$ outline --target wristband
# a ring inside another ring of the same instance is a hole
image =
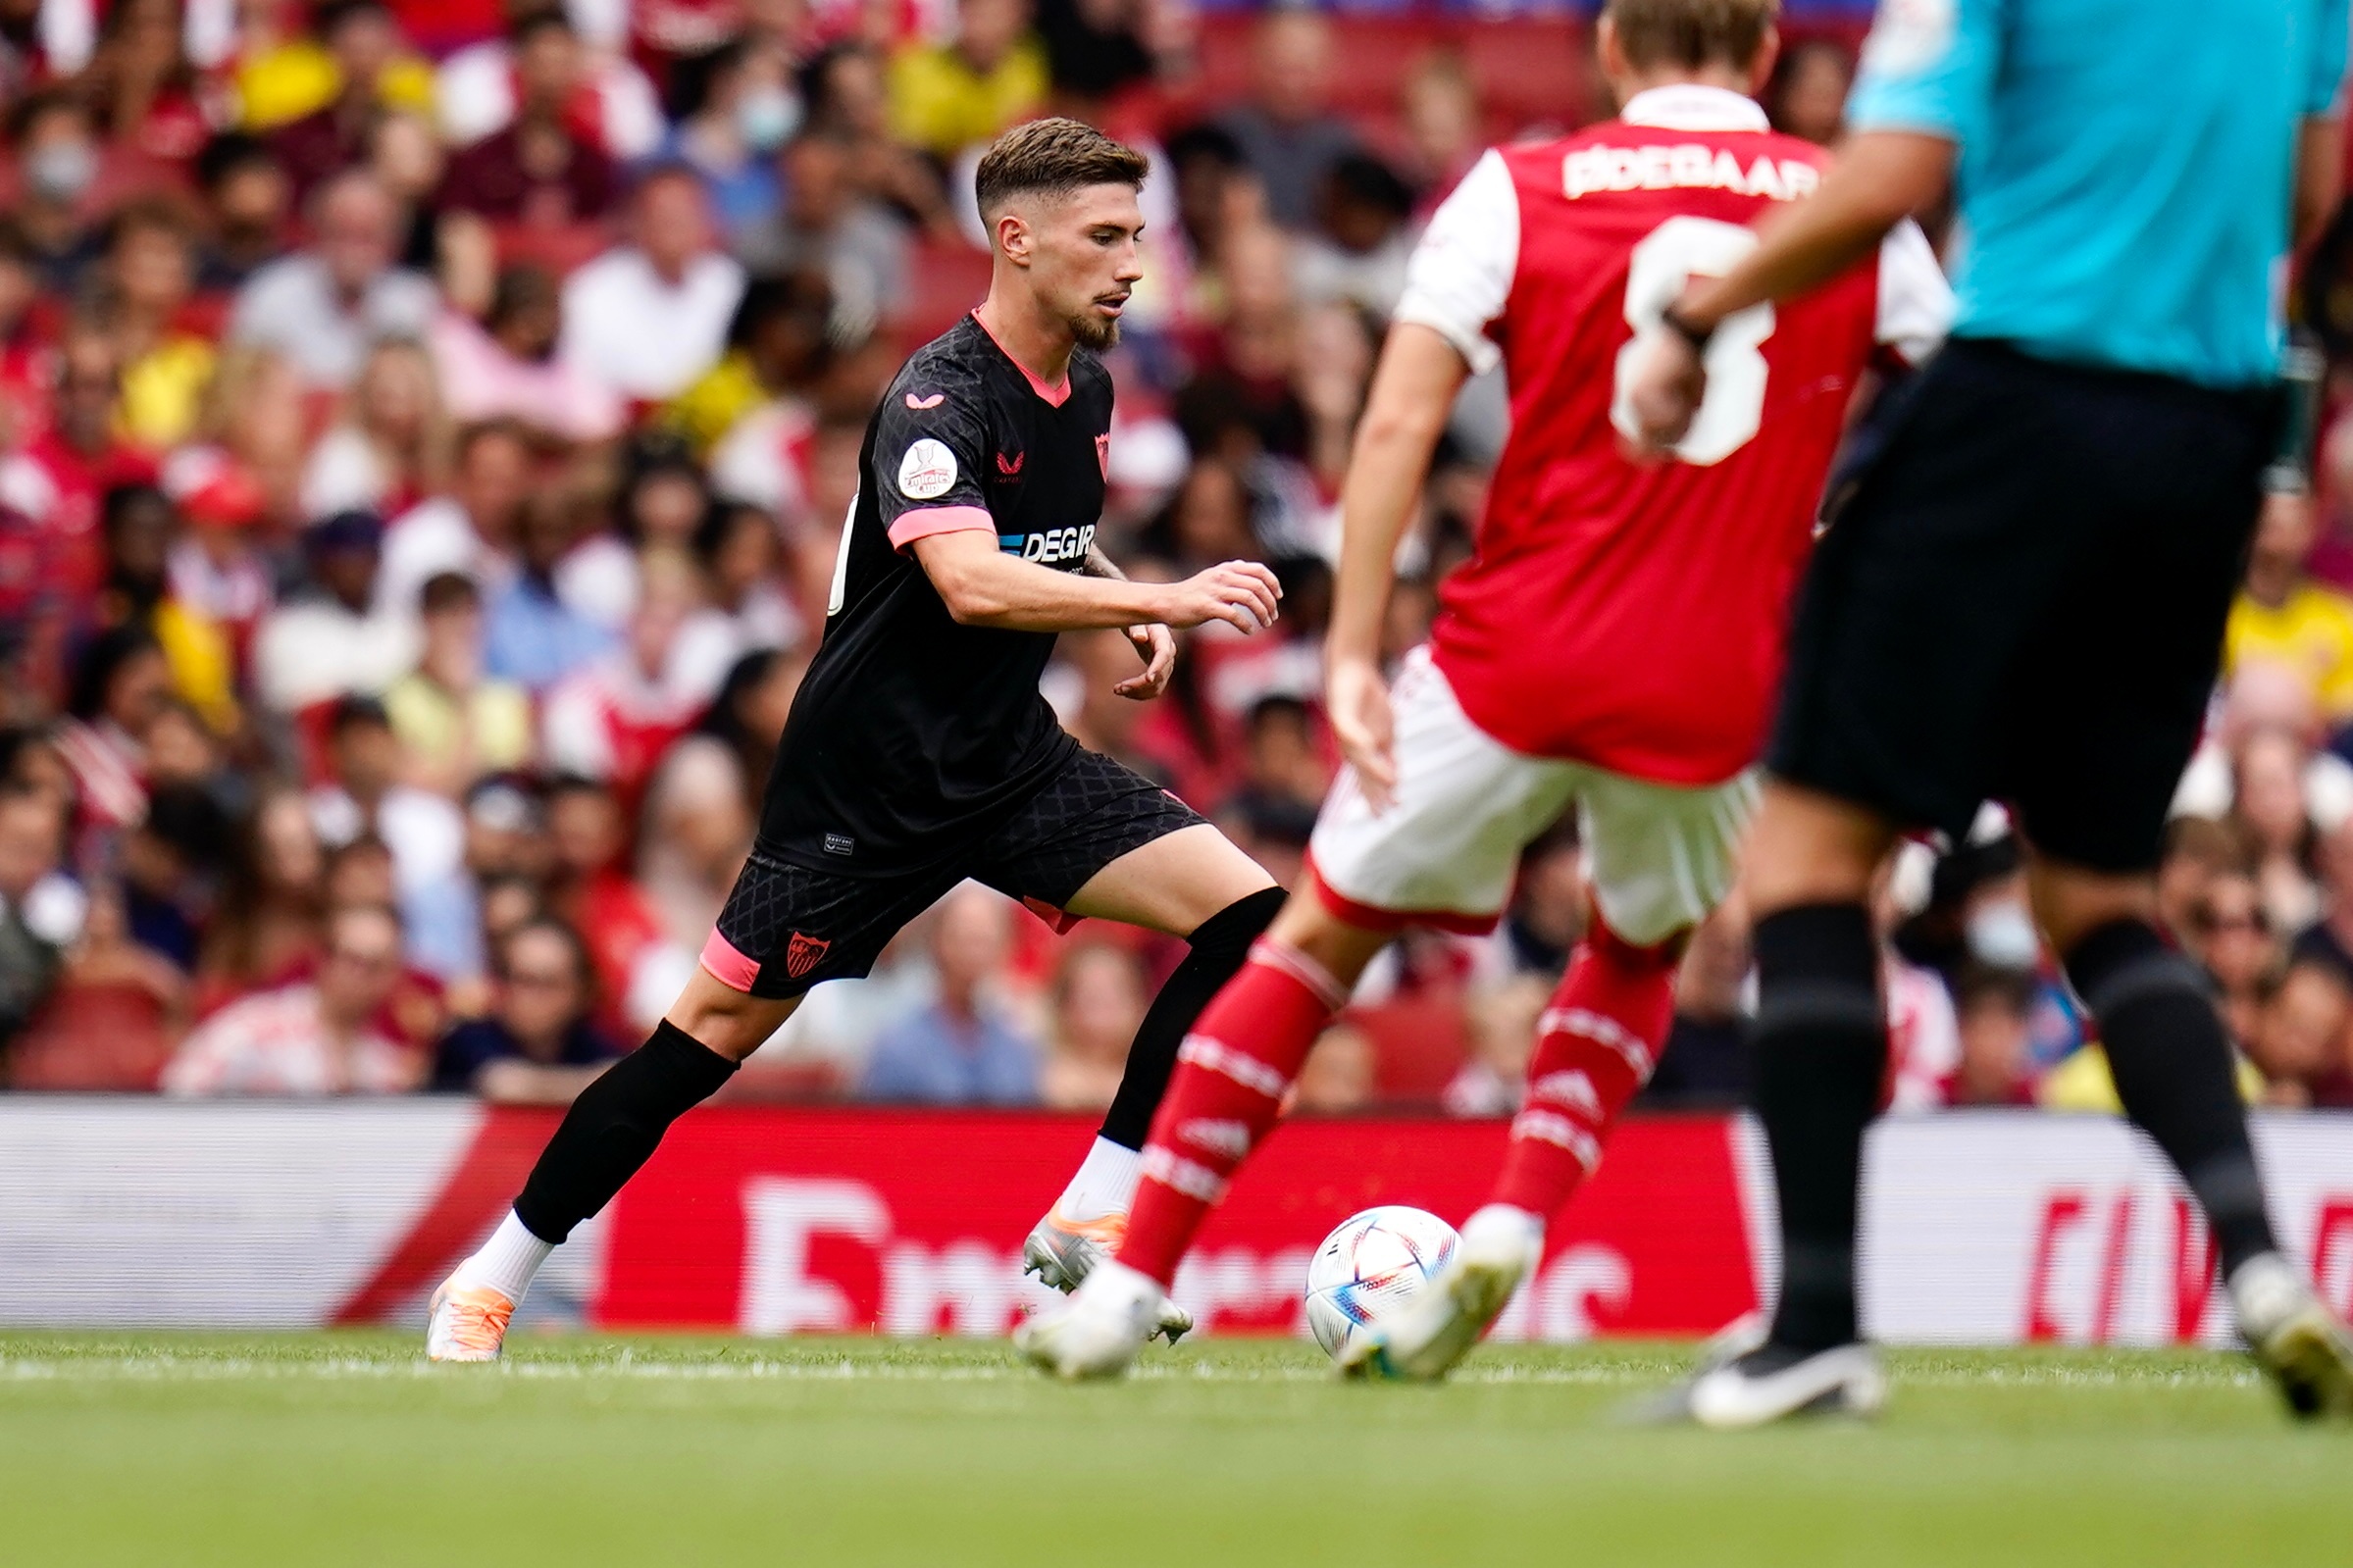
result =
[[[1682,315],[1676,305],[1670,303],[1659,316],[1660,324],[1685,340],[1697,354],[1705,355],[1714,332],[1714,328],[1702,329]]]

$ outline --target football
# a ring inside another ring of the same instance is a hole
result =
[[[1322,1241],[1311,1258],[1305,1281],[1305,1317],[1314,1339],[1328,1355],[1338,1356],[1360,1331],[1393,1318],[1412,1301],[1451,1258],[1460,1239],[1454,1228],[1433,1214],[1409,1206],[1388,1205],[1362,1210],[1343,1222]]]

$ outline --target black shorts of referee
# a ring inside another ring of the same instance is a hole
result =
[[[1986,799],[2008,804],[2028,841],[2049,858],[2096,871],[2129,875],[2154,868],[2169,805],[2197,740],[2220,664],[2225,620],[2244,568],[2281,401],[2276,389],[2221,390],[2159,376],[2050,363],[1995,341],[1956,339],[1891,399],[1871,453],[1849,478],[1802,589],[1769,766],[1784,781],[1875,810],[1901,827],[1964,834]]]

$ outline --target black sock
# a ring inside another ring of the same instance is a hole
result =
[[[578,1095],[534,1168],[513,1210],[526,1229],[543,1240],[560,1244],[578,1223],[599,1212],[647,1159],[674,1119],[723,1087],[738,1066],[664,1020],[642,1046],[611,1067]]]
[[[1142,1149],[1153,1116],[1166,1089],[1182,1040],[1206,1005],[1241,968],[1253,943],[1269,926],[1287,898],[1282,887],[1269,887],[1246,896],[1209,917],[1190,936],[1191,951],[1162,986],[1134,1037],[1121,1083],[1100,1130],[1100,1137],[1122,1147]]]
[[[2165,1152],[2204,1208],[2226,1275],[2252,1256],[2276,1249],[2237,1088],[2229,1044],[2204,978],[2192,962],[2170,948],[2150,924],[2120,919],[2081,937],[2065,960],[2069,979],[2096,1021],[2118,1095],[2126,1113]]]
[[[1761,986],[1755,1031],[1755,1107],[1767,1135],[1779,1203],[1783,1277],[1771,1334],[1776,1342],[1806,1351],[1826,1348],[1859,1339],[1855,1260],[1861,1153],[1865,1133],[1878,1106],[1887,1057],[1886,1024],[1879,991],[1877,945],[1867,912],[1862,903],[1800,905],[1759,920],[1753,940]]]

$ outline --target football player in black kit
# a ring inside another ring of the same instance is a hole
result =
[[[1174,665],[1172,631],[1219,620],[1252,633],[1276,620],[1280,588],[1263,565],[1233,561],[1173,584],[1127,582],[1096,546],[1113,392],[1097,352],[1112,344],[1138,267],[1144,156],[1072,120],[1042,120],[1007,132],[979,163],[975,191],[996,249],[988,300],[905,364],[867,426],[857,497],[843,533],[823,637],[781,738],[756,842],[691,980],[650,1038],[578,1096],[498,1231],[435,1293],[427,1348],[435,1360],[495,1359],[515,1304],[548,1251],[608,1201],[650,1155],[671,1121],[721,1087],[819,982],[863,976],[895,932],[967,877],[1003,890],[1057,924],[1092,915],[1179,936],[1192,944],[1136,1034],[1124,1082],[1080,1173],[1025,1245],[1025,1265],[1056,1288],[1071,1290],[1123,1231],[1141,1147],[1185,1034],[1282,903],[1267,873],[1189,808],[1119,763],[1082,748],[1057,723],[1037,685],[1059,632],[1123,628],[1145,662],[1117,690],[1139,700],[1161,692]],[[1173,1340],[1191,1321],[1172,1307],[1162,1326]]]

